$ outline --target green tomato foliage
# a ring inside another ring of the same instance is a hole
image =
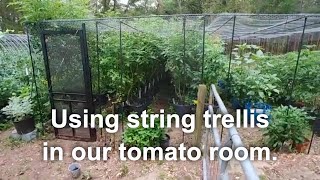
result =
[[[308,115],[303,109],[292,107],[284,106],[280,106],[272,111],[272,121],[266,129],[265,128],[264,135],[266,140],[266,144],[271,148],[277,150],[283,147],[284,144],[287,143],[291,144],[290,148],[296,144],[303,143],[308,136],[310,136],[311,130],[308,120],[314,119]]]

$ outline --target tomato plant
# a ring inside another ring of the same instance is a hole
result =
[[[291,147],[296,144],[302,143],[311,133],[311,128],[308,122],[308,120],[314,119],[311,117],[302,109],[294,107],[285,106],[281,106],[271,111],[272,119],[270,125],[265,129],[264,136],[265,136],[267,145],[273,149],[278,150],[282,148],[285,143],[290,143]]]

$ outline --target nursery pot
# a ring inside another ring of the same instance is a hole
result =
[[[18,134],[23,135],[21,134],[26,134],[32,132],[34,129],[35,131],[35,123],[33,117],[29,116],[26,116],[25,118],[20,121],[15,121],[13,122],[16,130]]]
[[[145,96],[145,102],[147,105],[147,106],[151,104],[153,100],[153,97],[152,92],[148,91],[146,95]]]
[[[188,105],[178,104],[174,104],[174,106],[175,110],[180,117],[181,117],[186,114],[191,114],[193,111],[192,112],[194,105]]]
[[[108,103],[108,97],[107,96],[103,94],[98,94],[100,95],[95,95],[94,97],[96,106],[97,105],[104,105]]]
[[[320,118],[316,118],[314,121],[313,126],[313,130],[316,135],[317,133],[317,136],[320,136]]]
[[[231,103],[232,103],[232,107],[234,110],[239,109],[244,109],[244,108],[240,101],[236,98],[232,98]]]
[[[160,143],[160,147],[165,150],[166,148],[170,146],[170,136],[167,134],[165,134],[165,139],[163,139]]]
[[[271,113],[270,115],[271,108],[272,110],[271,105],[269,105],[265,103],[254,103],[248,102],[245,104],[245,108],[247,109],[247,117],[250,118],[251,110],[253,110],[254,118],[254,124],[257,124],[258,123],[257,119],[258,115],[262,114],[266,114],[268,115],[268,119],[266,120],[270,121]]]
[[[140,99],[139,99],[137,100],[136,101],[136,102],[128,104],[127,105],[130,113],[131,112],[137,112],[135,113],[140,114],[145,110],[146,110],[148,105],[146,105],[148,104]]]
[[[310,141],[309,140],[305,138],[305,141],[303,143],[295,144],[295,148],[298,153],[305,153],[307,151],[310,144]]]
[[[218,105],[213,105],[212,104],[214,113],[216,113],[218,108],[219,108]],[[204,109],[204,114],[208,109],[209,111],[209,105],[207,104],[205,104]]]
[[[122,102],[114,104],[114,108],[115,114],[119,114],[123,112],[125,112],[125,111],[127,108],[126,103]]]
[[[80,176],[81,172],[80,166],[81,168],[80,164],[76,163],[73,163],[69,165],[68,169],[71,174],[73,178],[78,178]]]

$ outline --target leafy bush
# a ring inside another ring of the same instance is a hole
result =
[[[166,70],[170,72],[175,89],[176,94],[180,103],[191,103],[187,99],[192,100],[196,95],[198,85],[201,81],[202,65],[204,66],[204,82],[209,85],[210,84],[215,83],[222,77],[224,77],[227,65],[227,61],[225,61],[225,57],[223,54],[224,51],[223,44],[219,39],[212,39],[212,37],[205,39],[205,55],[204,64],[202,64],[203,58],[202,34],[198,32],[187,32],[186,37],[185,46],[183,37],[181,33],[177,33],[171,36],[165,41],[164,54],[167,59]],[[185,47],[185,55],[184,52],[184,45]]]
[[[143,149],[143,147],[159,147],[162,140],[164,139],[165,131],[163,128],[160,128],[160,121],[159,119],[155,119],[155,127],[153,128],[145,128],[141,126],[141,122],[140,121],[140,126],[137,128],[126,128],[125,133],[124,131],[123,138],[124,144],[128,147],[137,147],[141,149]]]
[[[24,54],[21,55],[3,54],[0,53],[0,67],[6,67],[0,69],[0,108],[6,105],[8,100],[13,94],[17,94],[20,88],[26,86],[29,80],[26,74],[26,69],[29,69],[30,65],[29,62],[28,55]]]
[[[297,144],[304,142],[305,140],[311,132],[311,129],[308,120],[314,119],[308,115],[304,110],[293,107],[283,106],[279,107],[274,109],[271,113],[272,117],[270,125],[265,129],[264,136],[265,136],[267,145],[271,148],[277,150],[281,149],[285,143],[290,143],[291,147]]]
[[[155,75],[159,73],[164,65],[164,61],[162,56],[160,47],[161,41],[156,37],[150,34],[142,33],[135,33],[123,32],[122,37],[122,55],[120,58],[119,34],[114,32],[103,33],[101,47],[100,51],[101,53],[100,57],[101,61],[100,60],[102,75],[101,77],[102,81],[102,91],[111,94],[116,94],[118,101],[122,101],[126,100],[135,94],[139,88],[151,81],[152,78],[155,78]]]
[[[74,0],[70,1],[54,0],[43,0],[39,1],[31,0],[15,0],[9,4],[13,6],[23,15],[22,17],[24,22],[36,23],[42,20],[60,19],[67,18],[82,18],[88,16],[89,12],[88,5],[89,5],[87,0]]]
[[[16,122],[23,120],[26,116],[32,115],[32,103],[30,97],[26,96],[27,97],[18,96],[20,97],[11,97],[9,100],[9,104],[5,107],[1,109],[2,112],[10,118],[11,118]]]
[[[186,34],[186,51],[184,57],[184,42],[182,34],[178,33],[169,38],[165,43],[164,52],[163,52],[167,60],[166,66],[166,70],[169,71],[172,77],[173,84],[175,88],[175,92],[177,96],[180,103],[189,103],[185,100],[190,96],[195,96],[193,87],[195,83],[198,79],[196,74],[199,74],[200,70],[201,62],[201,54],[200,47],[199,43],[195,43],[199,37],[201,38],[200,34],[194,33],[190,33]]]
[[[259,46],[251,45],[244,44],[242,45],[237,45],[237,48],[235,48],[233,54],[235,57],[232,62],[231,79],[231,87],[230,91],[233,96],[239,100],[241,104],[246,103],[243,101],[264,102],[272,102],[275,100],[275,96],[281,92],[277,89],[280,81],[276,73],[272,74],[271,73],[267,73],[257,65],[259,61],[263,60],[264,55]]]
[[[320,51],[312,51],[309,49],[304,49],[301,54],[301,57],[299,62],[293,91],[293,95],[294,101],[299,101],[303,102],[307,104],[312,104],[314,99],[320,96],[320,90],[319,92],[320,82],[320,73],[319,75],[320,67],[320,63],[319,59]],[[273,74],[277,74],[280,79],[278,87],[281,96],[277,99],[288,99],[291,94],[291,88],[293,81],[297,58],[298,55],[297,52],[292,52],[282,55],[272,56],[268,56],[263,59],[266,62],[258,64],[265,73]]]
[[[226,78],[227,76],[228,64],[227,56],[224,54],[225,48],[224,49],[224,44],[221,39],[217,38],[213,38],[211,37],[206,39],[205,47],[205,51],[204,72],[204,82],[208,87],[212,84],[217,84],[219,80],[227,79]]]

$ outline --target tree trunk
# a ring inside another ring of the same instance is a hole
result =
[[[163,14],[163,1],[161,0],[157,0],[157,13],[159,14]]]
[[[182,8],[181,1],[183,0],[177,0],[178,5],[179,9],[179,13],[181,14],[182,12]]]
[[[112,0],[102,0],[102,4],[103,8],[102,7],[103,10],[102,11],[103,13],[109,10],[110,9],[109,4],[110,6],[110,1]]]

